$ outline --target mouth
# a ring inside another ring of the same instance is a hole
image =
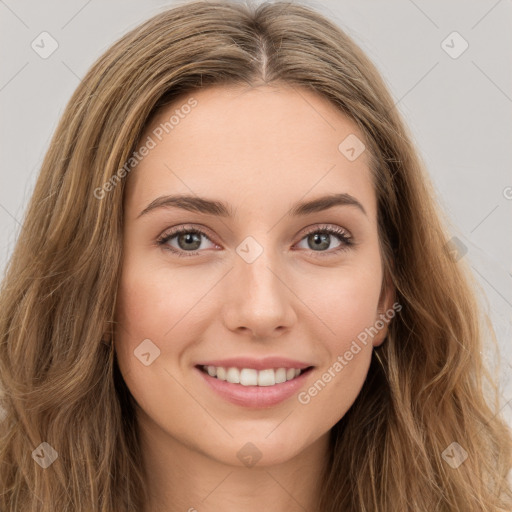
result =
[[[214,379],[241,386],[252,387],[273,387],[296,379],[300,376],[310,372],[315,367],[311,366],[304,368],[271,368],[260,370],[249,368],[226,367],[207,365],[196,365],[196,368],[205,374]]]
[[[258,409],[269,408],[285,402],[299,393],[302,388],[306,386],[310,375],[315,367],[311,366],[300,368],[269,368],[258,370],[252,368],[222,367],[199,364],[194,368],[201,380],[214,395],[239,407]]]

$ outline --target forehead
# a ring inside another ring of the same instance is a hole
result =
[[[257,87],[237,86],[214,86],[183,95],[162,109],[146,129],[139,146],[150,140],[152,148],[131,173],[129,179],[128,196],[136,203],[167,193],[195,194],[229,200],[232,195],[249,202],[255,207],[262,204],[294,202],[299,199],[336,192],[353,194],[363,203],[370,216],[375,216],[375,196],[368,163],[368,149],[353,159],[354,152],[345,152],[353,146],[357,152],[362,150],[363,135],[354,121],[344,115],[325,98],[307,89],[288,85],[266,86]]]

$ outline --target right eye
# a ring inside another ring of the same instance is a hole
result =
[[[204,237],[213,244],[206,233],[196,228],[182,227],[165,232],[162,236],[157,239],[157,244],[174,253],[181,257],[183,256],[187,257],[197,255],[197,252],[201,245],[201,237]],[[178,247],[173,246],[169,242],[175,238]]]

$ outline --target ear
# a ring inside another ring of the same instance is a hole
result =
[[[372,343],[374,347],[380,346],[384,341],[388,333],[388,326],[392,319],[396,313],[393,307],[395,300],[395,288],[392,282],[390,273],[386,271],[383,281],[380,298],[378,303],[377,312],[374,325],[378,332],[373,338]]]

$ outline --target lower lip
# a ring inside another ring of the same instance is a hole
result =
[[[196,367],[195,369],[202,377],[212,390],[228,401],[237,405],[254,408],[261,408],[270,407],[282,402],[298,392],[305,382],[312,368],[310,368],[292,380],[270,386],[246,386],[239,384],[230,383],[213,377]]]

